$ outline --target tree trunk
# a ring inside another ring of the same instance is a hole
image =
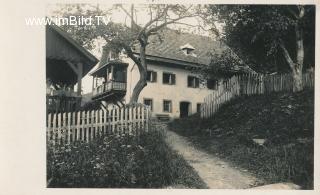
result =
[[[293,84],[293,92],[298,92],[303,90],[302,76],[304,56],[303,36],[303,32],[298,22],[297,22],[295,26],[296,42],[296,62],[293,61],[288,51],[285,47],[283,42],[280,42],[280,47],[286,60],[289,65],[292,72]]]
[[[297,61],[295,65],[292,70],[293,74],[293,84],[294,84],[293,88],[293,92],[295,92],[302,91],[303,89],[302,79],[302,75],[304,56],[304,52],[303,37],[303,33],[302,29],[299,24],[299,21],[298,21],[295,26],[296,39],[297,55]]]
[[[302,75],[302,71],[300,69],[296,69],[298,70],[294,70],[292,73],[293,79],[293,92],[298,92],[302,90],[303,90]]]
[[[142,38],[144,39],[140,41],[141,48],[140,46],[140,63],[137,63],[137,68],[138,66],[140,76],[139,80],[135,86],[133,90],[131,98],[129,104],[137,103],[139,96],[144,87],[147,85],[147,80],[146,82],[147,76],[147,72],[146,55],[145,56],[147,39],[146,38]]]
[[[144,75],[145,74],[140,74],[140,78],[139,80],[135,86],[130,100],[129,104],[132,104],[137,103],[139,96],[144,87],[147,85],[146,81],[146,77],[142,75]]]

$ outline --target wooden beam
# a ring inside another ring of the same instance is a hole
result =
[[[67,61],[67,63],[72,70],[73,70],[75,74],[78,74],[78,70],[77,66],[72,63],[73,62]]]
[[[92,85],[92,92],[94,90],[94,86],[95,76],[93,76]]]
[[[77,64],[77,71],[78,69],[77,74],[77,94],[80,95],[81,95],[82,81],[83,68],[83,64],[80,62],[78,63]]]

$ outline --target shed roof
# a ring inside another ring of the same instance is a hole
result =
[[[83,63],[83,77],[96,65],[99,60],[93,55],[78,43],[66,32],[56,25],[52,23],[51,25],[46,25],[46,60],[58,60],[67,62],[67,61],[75,63],[79,62]]]

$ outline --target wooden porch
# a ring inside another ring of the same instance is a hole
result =
[[[81,106],[82,79],[94,66],[99,61],[92,54],[81,46],[64,31],[59,27],[55,25],[46,25],[46,79],[47,89],[46,94],[47,112],[67,112],[79,110]],[[76,85],[76,92],[74,89]]]

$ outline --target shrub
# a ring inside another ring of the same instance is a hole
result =
[[[127,134],[117,135],[109,135],[98,139],[90,143],[77,142],[76,144],[62,146],[55,149],[49,146],[47,150],[47,171],[48,187],[84,187],[89,188],[93,187],[98,188],[102,187],[109,188],[160,188],[178,183],[192,187],[199,187],[204,188],[205,186],[198,177],[182,158],[172,151],[168,147],[164,140],[163,132],[154,130],[137,136]],[[185,176],[192,179],[180,179]]]

